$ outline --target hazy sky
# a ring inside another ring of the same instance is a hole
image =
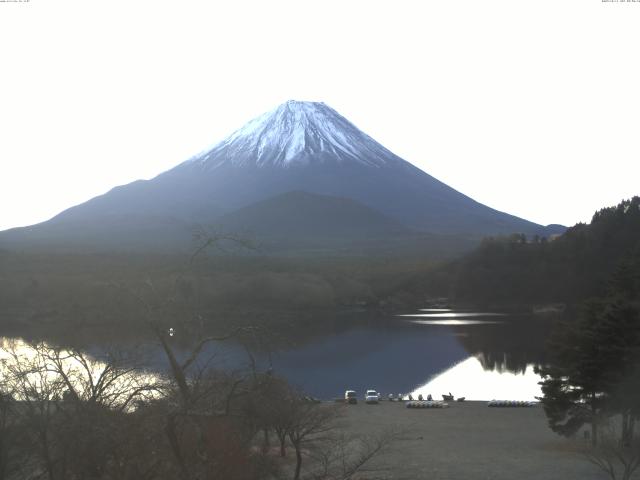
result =
[[[588,221],[595,210],[640,192],[640,4],[583,0],[333,1],[86,1],[31,0],[23,3],[0,2],[0,229],[35,223],[119,185],[141,178],[151,178],[219,140],[254,117],[288,99],[324,101],[392,151],[451,186],[485,204],[542,224]]]

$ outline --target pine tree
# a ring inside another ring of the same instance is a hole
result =
[[[620,414],[622,418],[622,442],[629,443],[633,437],[635,420],[640,418],[640,301],[640,287],[637,255],[621,265],[612,277],[607,298],[588,302],[582,316],[576,321],[566,324],[556,332],[552,342],[554,357],[553,365],[540,368],[543,403],[551,429],[560,434],[571,436],[587,423],[592,427],[592,443],[596,445],[598,425],[611,415]]]

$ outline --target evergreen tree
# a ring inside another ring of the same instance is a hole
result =
[[[542,401],[550,427],[554,432],[566,436],[572,436],[586,424],[590,424],[592,431],[591,437],[594,446],[597,442],[597,429],[605,410],[605,392],[608,386],[607,372],[602,368],[603,352],[599,350],[595,332],[598,314],[601,306],[594,302],[589,305],[580,321],[564,324],[552,338],[552,349],[555,358],[552,365],[538,368],[537,372],[544,378],[541,384],[543,396]]]
[[[633,436],[635,420],[640,416],[640,285],[638,281],[639,264],[635,255],[621,264],[611,279],[608,298],[590,301],[586,306],[584,314],[576,321],[565,325],[553,336],[552,349],[555,358],[552,366],[540,368],[539,372],[543,377],[541,384],[544,397],[542,401],[552,430],[563,435],[572,435],[585,424],[592,424],[592,443],[597,444],[597,425],[610,415],[620,414],[622,418],[622,441],[628,444]]]

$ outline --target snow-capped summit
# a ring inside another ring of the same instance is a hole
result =
[[[312,102],[289,100],[276,108],[250,121],[213,148],[196,156],[189,161],[203,165],[207,170],[215,168],[223,164],[242,166],[254,165],[259,167],[272,166],[287,167],[312,163],[341,163],[354,161],[363,165],[378,167],[402,160],[356,127],[332,108],[321,102]]]

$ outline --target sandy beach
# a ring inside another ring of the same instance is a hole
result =
[[[576,479],[587,480],[605,478],[596,468],[574,451],[576,443],[558,436],[547,427],[545,414],[541,406],[525,408],[488,408],[486,402],[473,402],[451,403],[447,409],[408,409],[401,403],[384,401],[377,405],[358,404],[346,406],[342,421],[349,434],[368,435],[392,428],[403,432],[387,451],[372,463],[372,467],[386,469],[375,473],[375,478],[452,480],[465,479],[509,480],[520,479],[559,480]]]

